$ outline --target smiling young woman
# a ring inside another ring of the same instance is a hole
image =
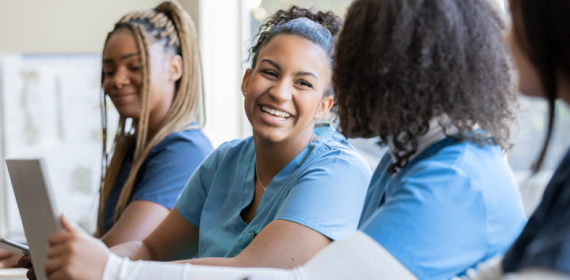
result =
[[[331,13],[314,12],[294,6],[287,10],[279,11],[262,27],[258,42],[252,49],[252,66],[245,73],[241,89],[245,97],[244,108],[253,129],[253,137],[224,143],[203,162],[190,179],[172,211],[158,228],[141,242],[131,242],[110,248],[115,254],[137,260],[179,260],[183,263],[240,267],[244,266],[290,268],[302,264],[327,245],[356,230],[371,173],[367,165],[345,138],[329,125],[315,125],[315,121],[325,116],[334,104],[331,81],[334,38],[340,28],[340,19]],[[74,243],[82,240],[77,232],[68,226],[69,231],[53,237],[51,263],[46,267],[50,276],[56,279],[60,276],[71,278],[82,276],[97,278],[101,276],[106,258],[96,253],[99,249]],[[69,267],[90,259],[91,270],[76,270]],[[81,249],[75,252],[67,251],[68,245]],[[63,258],[74,262],[60,262]]]
[[[162,221],[174,206],[176,200],[192,173],[213,149],[209,141],[201,131],[196,120],[200,111],[200,74],[199,53],[195,29],[189,16],[176,2],[164,2],[154,9],[133,12],[126,15],[117,23],[106,39],[102,56],[102,63],[103,155],[103,178],[100,193],[100,202],[96,236],[109,247],[131,241],[141,240],[148,236]],[[106,105],[107,97],[112,101],[120,116],[118,130],[114,140],[112,159],[108,162]],[[126,126],[127,119],[133,120],[131,130]]]
[[[172,209],[177,198],[191,174],[212,150],[211,144],[199,128],[196,119],[201,109],[199,104],[200,94],[199,82],[200,76],[199,53],[194,26],[187,13],[175,2],[164,2],[154,9],[133,12],[123,17],[108,35],[103,53],[102,86],[105,94],[112,101],[120,116],[119,127],[114,143],[112,159],[107,167],[106,131],[106,110],[104,116],[104,178],[101,190],[97,234],[108,247],[130,241],[141,240],[150,234]],[[130,131],[126,128],[126,119],[132,119],[132,127]]]

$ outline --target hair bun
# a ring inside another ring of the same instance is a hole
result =
[[[291,5],[288,10],[279,10],[272,16],[267,20],[266,25],[269,26],[281,25],[298,18],[306,18],[315,22],[319,24],[328,30],[334,36],[336,36],[340,30],[342,23],[341,18],[337,16],[331,11],[324,12],[320,11],[315,12],[311,9],[301,8],[295,5]]]

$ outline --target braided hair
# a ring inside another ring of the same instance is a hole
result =
[[[108,161],[109,153],[107,149],[107,125],[106,96],[103,91],[101,97],[102,109],[103,145],[102,174],[96,236],[101,237],[108,229],[104,228],[104,207],[115,184],[119,172],[129,147],[134,144],[135,148],[132,167],[129,173],[128,178],[122,189],[115,211],[114,221],[117,221],[125,209],[129,201],[137,174],[142,164],[152,148],[173,132],[195,128],[187,126],[191,121],[198,120],[201,126],[204,120],[202,79],[200,55],[198,46],[196,29],[190,17],[177,2],[165,1],[152,10],[135,11],[126,15],[117,22],[113,30],[108,34],[105,45],[111,36],[120,30],[127,29],[131,31],[135,41],[142,66],[141,111],[135,131],[135,136],[126,128],[126,117],[120,117],[117,131],[112,148],[112,159]],[[183,72],[181,78],[177,81],[176,90],[172,104],[163,120],[157,133],[152,138],[148,139],[150,80],[149,37],[153,37],[157,42],[162,41],[165,45],[165,51],[172,50],[183,59]]]
[[[263,24],[261,25],[258,33],[255,37],[257,40],[256,44],[250,49],[250,57],[252,61],[251,69],[255,68],[259,52],[264,47],[277,35],[294,35],[309,40],[323,49],[326,53],[329,60],[329,66],[332,70],[332,58],[334,51],[334,43],[335,37],[338,33],[342,24],[340,17],[336,16],[332,11],[324,12],[320,11],[314,12],[311,10],[292,5],[288,10],[279,10],[273,15]],[[333,94],[332,85],[325,92],[326,96]]]

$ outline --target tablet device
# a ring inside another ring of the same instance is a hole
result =
[[[45,265],[49,248],[49,237],[56,232],[62,230],[58,217],[60,213],[52,195],[44,165],[42,159],[8,159],[6,162],[23,225],[37,279],[44,280],[48,279],[45,272]]]
[[[28,246],[6,239],[2,238],[0,238],[0,248],[6,249],[7,250],[13,253],[20,254],[20,255],[29,254],[29,250]]]

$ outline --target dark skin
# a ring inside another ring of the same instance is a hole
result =
[[[142,66],[134,38],[130,30],[124,29],[115,32],[108,40],[103,53],[103,80],[102,87],[111,100],[120,115],[127,118],[132,118],[134,123],[139,118],[142,104],[140,94],[142,87]],[[165,41],[151,41],[149,45],[149,53],[151,66],[150,81],[150,102],[148,134],[149,140],[156,134],[172,103],[176,88],[176,82],[182,77],[182,58],[170,50],[165,49]],[[124,243],[143,240],[166,218],[170,211],[163,206],[153,202],[145,201],[134,201],[128,204],[121,217],[107,233],[100,240],[109,247]],[[15,255],[11,260],[17,261],[19,258],[19,266],[30,269],[27,274],[28,279],[35,279],[35,274],[32,266],[30,256]],[[0,259],[4,253],[0,252]]]
[[[250,222],[254,215],[264,191],[260,185],[267,186],[275,174],[307,146],[314,137],[313,130],[315,119],[322,118],[332,106],[333,97],[323,95],[330,82],[328,59],[325,52],[310,41],[292,35],[278,35],[260,51],[258,65],[253,69],[247,69],[241,88],[245,95],[244,108],[253,128],[256,153],[260,169],[258,174],[261,184],[256,179],[255,192],[251,205],[241,213],[245,222]],[[218,266],[291,268],[302,264],[331,242],[329,238],[312,229],[296,223],[284,220],[274,220],[268,224],[242,252],[233,258],[212,258],[190,259],[179,261],[194,264]],[[50,237],[51,250],[48,254],[47,272],[51,279],[99,279],[110,252],[101,242],[74,229],[73,225],[62,221],[67,231],[56,233]],[[133,259],[157,260],[164,261],[178,259],[198,244],[199,236],[199,228],[186,221],[175,207],[161,225],[150,235],[141,242],[131,242],[110,248],[115,254]],[[262,110],[263,105],[279,111],[268,114]]]

